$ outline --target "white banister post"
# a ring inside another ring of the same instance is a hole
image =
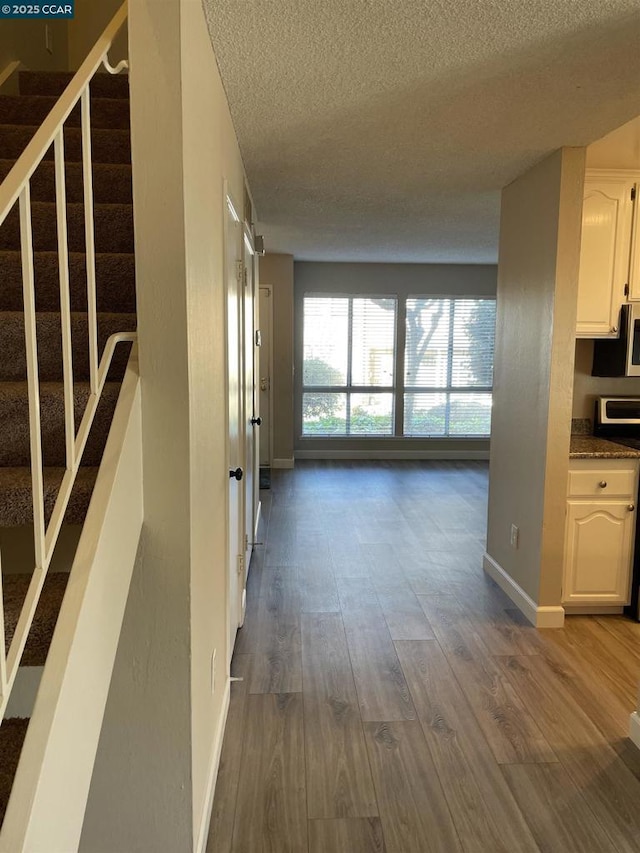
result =
[[[27,182],[19,197],[24,310],[25,338],[29,405],[30,439],[34,534],[36,568],[41,569],[45,568],[45,551],[44,546],[45,526],[42,455],[40,412],[40,400],[38,370],[34,267],[30,193],[30,182]]]
[[[63,129],[61,128],[55,139],[55,175],[58,249],[62,342],[65,433],[66,453],[66,470],[73,470],[75,466],[75,423],[71,323],[67,222],[66,197],[66,184]]]
[[[90,384],[92,394],[97,393],[98,379],[97,303],[96,298],[95,237],[94,222],[94,205],[92,171],[90,110],[90,88],[88,83],[81,97],[81,111],[83,166],[84,209],[85,221],[85,248],[86,254],[89,350]]]

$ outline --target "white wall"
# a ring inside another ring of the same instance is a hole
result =
[[[26,69],[37,71],[49,71],[66,70],[68,63],[68,51],[67,20],[47,22],[43,20],[3,20],[0,26],[0,74],[11,62],[20,61]],[[53,50],[50,54],[45,46],[45,27],[47,23],[50,29]],[[5,87],[4,93],[17,93],[17,79],[12,79],[9,86]]]
[[[640,115],[605,136],[589,145],[586,150],[586,168],[619,169],[633,169],[640,170]]]
[[[584,149],[559,150],[503,190],[498,273],[498,300],[488,522],[488,554],[538,606],[555,606],[560,604],[565,510],[572,395],[574,344],[584,162]],[[520,527],[520,549],[510,548],[510,524]]]
[[[69,21],[68,32],[68,66],[70,70],[77,70],[84,60],[105,28],[122,4],[123,0],[75,0],[75,18]],[[115,42],[109,54],[109,61],[113,64],[128,56],[126,24]]]
[[[244,173],[238,145],[205,23],[201,2],[182,0],[183,169],[184,173],[189,368],[191,505],[191,607],[192,775],[194,831],[197,838],[206,804],[206,789],[216,748],[214,740],[223,709],[227,684],[226,615],[226,502],[229,480],[225,446],[227,427],[225,383],[225,285],[223,228],[226,209],[223,187],[224,179],[241,210],[244,196]],[[211,687],[211,656],[217,649],[217,680],[215,693]]]
[[[193,850],[205,828],[210,784],[227,696],[226,650],[226,498],[227,494],[224,319],[223,182],[226,177],[235,198],[243,199],[244,179],[240,156],[200,3],[196,0],[132,0],[130,9],[132,124],[140,358],[142,383],[146,523],[119,650],[83,834],[83,851],[172,852]],[[215,690],[211,688],[211,656],[215,648],[218,663]]]

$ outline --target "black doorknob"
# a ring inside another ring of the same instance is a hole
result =
[[[235,469],[230,469],[229,474],[230,478],[234,478],[238,481],[241,481],[243,478],[243,470],[240,466]]]
[[[252,425],[261,426],[262,421],[261,417],[254,417],[250,420]]]

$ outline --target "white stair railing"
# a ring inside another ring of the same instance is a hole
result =
[[[126,1],[113,18],[37,132],[0,186],[0,228],[17,202],[19,207],[28,391],[35,558],[34,572],[8,652],[6,646],[1,571],[0,583],[0,722],[3,716],[17,673],[75,481],[88,437],[116,347],[120,342],[135,342],[136,334],[125,332],[111,335],[100,358],[98,349],[94,228],[94,204],[92,175],[90,104],[90,82],[102,64],[112,74],[129,67],[125,61],[113,68],[108,62],[108,51],[127,18]],[[50,519],[46,524],[44,498],[44,482],[40,417],[34,262],[30,194],[31,178],[53,143],[54,151],[64,390],[66,469]],[[75,431],[70,297],[64,146],[64,126],[71,112],[80,102],[84,196],[85,240],[89,341],[90,393],[77,435]]]

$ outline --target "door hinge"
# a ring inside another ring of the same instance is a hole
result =
[[[631,200],[634,201],[635,201],[636,197],[636,188],[635,186],[631,188]]]
[[[237,280],[240,285],[243,281],[244,272],[243,274],[244,264],[242,260],[238,260],[236,263],[236,268]]]
[[[244,576],[245,560],[244,555],[238,555],[237,564],[237,572],[238,576],[242,577]]]
[[[245,533],[245,551],[247,550],[249,546],[249,542],[248,535],[249,534]]]
[[[625,283],[624,288],[624,296],[627,297],[629,296],[629,283]]]
[[[243,265],[243,277],[244,287],[246,288],[248,285],[248,269],[246,265]]]

